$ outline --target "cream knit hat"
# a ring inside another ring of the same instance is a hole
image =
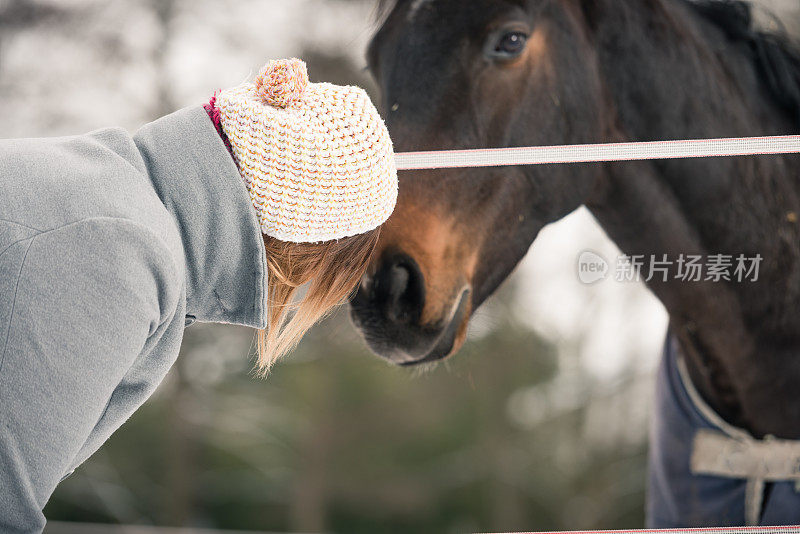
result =
[[[216,101],[222,128],[230,141],[234,158],[245,181],[264,233],[284,241],[297,242],[316,242],[338,239],[370,231],[384,222],[393,211],[397,196],[397,177],[391,140],[382,119],[364,91],[358,87],[309,82],[304,61],[293,59],[270,61],[261,71],[253,83],[248,82],[220,93]]]

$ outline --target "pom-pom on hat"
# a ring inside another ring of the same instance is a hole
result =
[[[317,242],[338,239],[370,231],[383,223],[393,211],[397,196],[397,177],[391,140],[383,121],[364,90],[358,87],[309,82],[305,63],[296,58],[270,61],[260,72],[253,83],[247,82],[237,87],[220,92],[216,101],[222,128],[230,141],[234,158],[245,181],[264,233],[284,241],[295,242]]]

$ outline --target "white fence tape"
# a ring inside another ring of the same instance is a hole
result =
[[[714,157],[800,153],[800,135],[783,136],[686,140],[598,144],[547,146],[419,152],[395,153],[396,168],[400,170],[505,166],[625,161]]]

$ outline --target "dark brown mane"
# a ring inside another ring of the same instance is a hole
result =
[[[701,15],[719,27],[731,40],[744,44],[748,49],[757,68],[763,75],[763,81],[778,103],[794,116],[800,125],[800,52],[783,29],[767,32],[758,30],[753,21],[751,2],[740,0],[688,0],[689,4]]]

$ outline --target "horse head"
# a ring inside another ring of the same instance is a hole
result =
[[[399,0],[391,9],[367,50],[368,64],[382,91],[382,110],[397,151],[544,145],[598,141],[608,129],[601,81],[586,22],[584,1],[576,0],[470,0]],[[373,351],[401,365],[437,360],[456,352],[465,340],[470,315],[516,267],[542,227],[578,208],[589,199],[598,183],[598,166],[513,167],[464,170],[402,171],[397,209],[384,227],[375,258],[351,303],[353,319]]]

